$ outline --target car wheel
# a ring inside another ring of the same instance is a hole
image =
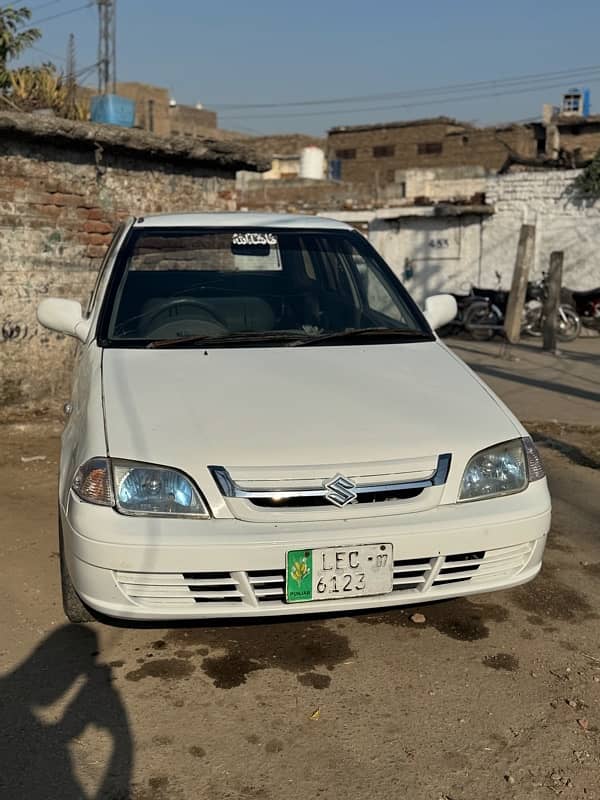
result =
[[[83,623],[92,621],[95,619],[90,610],[83,602],[77,593],[71,579],[65,557],[62,526],[59,516],[59,548],[60,566],[61,584],[63,607],[65,614],[71,623]]]

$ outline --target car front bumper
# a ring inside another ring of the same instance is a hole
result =
[[[66,560],[75,588],[87,605],[104,615],[131,620],[159,620],[251,617],[336,612],[403,605],[509,588],[529,581],[539,572],[550,522],[550,501],[545,479],[532,484],[520,494],[471,503],[448,505],[419,513],[322,523],[253,523],[232,519],[190,520],[122,516],[111,509],[87,505],[71,494],[68,508],[61,511]],[[389,594],[289,604],[285,602],[285,568],[287,551],[378,543],[392,543],[394,550],[394,590]]]

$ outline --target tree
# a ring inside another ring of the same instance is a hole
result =
[[[581,196],[590,199],[595,199],[600,197],[600,149],[592,160],[579,176],[574,180],[574,187],[577,193]]]
[[[31,19],[31,10],[26,7],[15,8],[8,6],[0,9],[0,89],[6,88],[10,83],[10,73],[7,68],[8,62],[21,54],[26,48],[30,46],[41,37],[41,30],[34,28],[26,28],[26,23]]]

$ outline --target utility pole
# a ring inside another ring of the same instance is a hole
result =
[[[76,62],[75,35],[71,33],[68,40],[66,68],[66,85],[67,91],[65,107],[68,118],[73,119],[76,117],[76,106],[77,100],[76,93],[77,89],[76,74]]]
[[[506,336],[509,342],[514,344],[519,342],[522,320],[523,309],[525,300],[529,273],[534,261],[535,235],[535,226],[523,224],[521,228],[514,271],[507,306],[504,325]]]
[[[558,311],[560,303],[560,299],[564,253],[561,251],[553,251],[550,257],[550,266],[547,281],[547,294],[544,301],[543,314],[543,323],[542,327],[543,335],[543,349],[557,354],[556,333]]]
[[[99,94],[116,93],[116,0],[96,0],[99,14],[98,64],[98,86]]]

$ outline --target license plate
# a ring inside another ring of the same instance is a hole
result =
[[[328,600],[390,593],[393,588],[393,548],[391,544],[349,546],[289,551],[287,555],[286,582],[286,602],[304,602],[316,600]]]

